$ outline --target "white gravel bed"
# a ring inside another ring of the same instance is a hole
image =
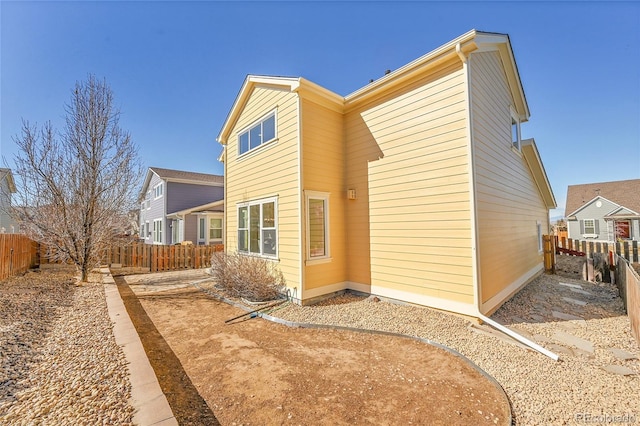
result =
[[[628,318],[621,313],[622,303],[618,302],[618,311],[607,317],[597,305],[594,309],[601,314],[587,315],[584,321],[540,321],[508,322],[509,318],[528,318],[527,314],[538,303],[532,296],[546,289],[557,290],[559,282],[579,282],[556,276],[542,275],[531,283],[518,295],[502,307],[494,316],[507,325],[531,336],[544,346],[553,341],[552,336],[556,330],[566,330],[593,343],[594,353],[576,350],[571,354],[559,353],[561,360],[557,362],[537,352],[525,349],[492,336],[472,331],[471,323],[467,319],[427,308],[398,304],[347,294],[335,297],[315,305],[304,307],[291,304],[270,314],[288,321],[346,326],[400,333],[432,340],[447,346],[463,354],[496,379],[504,388],[511,401],[515,422],[519,425],[606,423],[640,423],[640,365],[637,359],[623,361],[614,357],[608,349],[614,347],[638,355],[640,351],[631,334]],[[603,367],[612,364],[624,365],[634,371],[634,375],[619,375],[606,372]],[[607,291],[617,291],[611,286]],[[552,300],[558,297],[551,293]]]
[[[16,277],[0,283],[0,424],[15,425],[89,425],[132,424],[133,408],[129,405],[130,387],[127,367],[123,351],[115,342],[107,310],[103,285],[94,283],[76,286],[71,275],[58,272],[33,272],[21,277]]]

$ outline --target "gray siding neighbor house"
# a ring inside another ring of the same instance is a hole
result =
[[[224,200],[224,176],[150,167],[139,195],[140,209],[139,219],[140,227],[140,239],[149,244],[177,244],[188,241],[194,244],[222,244]]]
[[[17,191],[16,188],[14,178],[11,170],[7,168],[0,168],[0,233],[18,233],[19,229],[18,222],[13,219],[10,214],[11,202],[11,195]]]
[[[640,179],[575,185],[568,186],[565,216],[567,221],[568,237],[572,239],[602,241],[611,242],[629,240],[640,241]]]

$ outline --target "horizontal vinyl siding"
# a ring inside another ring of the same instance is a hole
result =
[[[226,219],[227,249],[232,252],[237,250],[237,203],[271,197],[278,197],[278,240],[279,266],[285,277],[288,288],[300,287],[300,258],[298,237],[298,218],[300,206],[300,196],[298,188],[298,137],[297,114],[297,96],[292,93],[271,88],[256,87],[248,99],[243,111],[231,132],[226,146]],[[277,107],[277,140],[241,157],[238,156],[238,134]]]
[[[175,182],[167,182],[165,190],[165,195],[167,198],[167,210],[168,214],[205,204],[214,201],[220,200],[224,198],[224,188],[220,186],[203,185]]]
[[[153,237],[153,221],[161,218],[163,222],[162,243],[166,243],[168,241],[166,232],[167,228],[167,222],[165,216],[165,200],[167,188],[164,182],[163,196],[157,199],[154,196],[154,187],[162,181],[155,173],[153,173],[150,180],[147,190],[151,191],[150,200],[150,208],[148,209],[141,210],[140,223],[143,224],[148,221],[149,223],[149,228],[150,232],[144,242],[148,244],[154,244]],[[146,191],[144,195],[146,201]]]
[[[481,299],[483,303],[522,278],[529,271],[542,264],[542,255],[538,250],[536,221],[541,221],[543,233],[548,233],[548,212],[524,158],[511,147],[511,119],[510,106],[512,102],[505,75],[497,52],[473,53],[470,60],[471,74],[475,175],[478,230],[478,243],[480,258]]]
[[[347,219],[349,231],[357,230],[361,235],[350,233],[349,254],[360,258],[349,263],[363,267],[370,263],[370,281],[373,286],[466,303],[473,303],[470,204],[469,188],[465,80],[459,61],[409,86],[403,91],[390,94],[379,102],[349,113],[346,119],[347,187],[355,187],[358,192],[357,203],[349,203]],[[351,281],[358,281],[366,273],[350,269]]]
[[[344,166],[343,121],[343,115],[333,111],[307,100],[302,101],[302,110],[303,188],[307,191],[316,191],[329,193],[329,237],[331,261],[324,263],[309,264],[305,266],[304,281],[304,291],[347,281],[347,263],[345,213]],[[307,257],[306,226],[307,215],[305,202],[303,218],[303,257]]]

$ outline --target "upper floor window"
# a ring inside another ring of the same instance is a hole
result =
[[[154,198],[156,199],[162,197],[163,193],[163,183],[160,183],[154,187]]]
[[[512,143],[513,147],[519,151],[520,149],[521,136],[520,131],[520,123],[518,119],[512,115],[511,122],[512,120],[512,126],[511,124],[512,132]]]
[[[145,202],[146,204],[146,208],[149,209],[150,209],[150,205],[151,191],[147,191],[146,196]]]
[[[239,150],[239,155],[241,155],[277,138],[276,137],[276,113],[273,111],[258,122],[239,134],[238,142]]]

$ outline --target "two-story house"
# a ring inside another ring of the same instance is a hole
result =
[[[630,240],[640,241],[640,178],[631,180],[617,181],[572,185],[568,186],[565,213],[569,238],[579,240],[589,240],[611,242]]]
[[[0,168],[0,233],[15,233],[19,232],[18,222],[11,216],[11,200],[12,194],[17,192],[13,175],[11,170],[7,168]]]
[[[140,239],[149,244],[175,244],[189,241],[195,244],[221,244],[224,225],[223,213],[224,207],[224,177],[217,175],[150,167],[147,172],[139,197],[140,207],[139,215]]]
[[[344,97],[301,77],[247,76],[217,139],[224,147],[226,249],[276,262],[285,277],[290,295],[303,304],[330,293],[350,289],[473,316],[488,315],[544,269],[542,235],[549,232],[549,209],[557,206],[534,139],[522,140],[520,126],[530,118],[529,110],[508,35],[473,30]]]

